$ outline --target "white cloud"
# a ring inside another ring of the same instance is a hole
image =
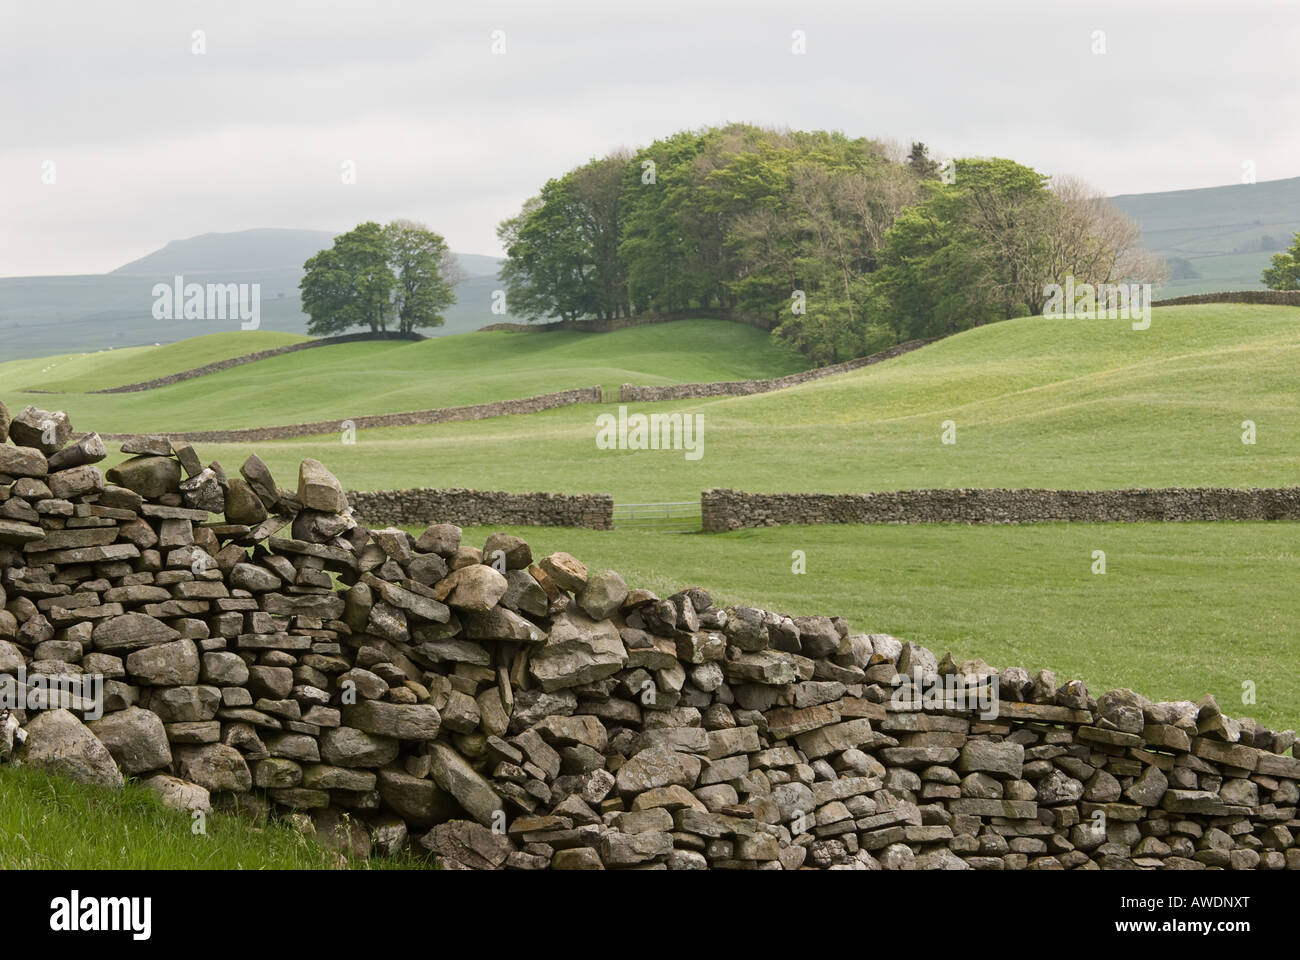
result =
[[[1220,4],[1177,3],[893,2],[577,2],[456,4],[408,2],[278,3],[149,0],[125,6],[88,1],[7,5],[0,40],[0,275],[105,271],[181,236],[261,226],[345,228],[361,220],[409,216],[431,223],[461,252],[498,252],[494,227],[551,176],[620,145],[637,146],[681,128],[737,120],[928,143],[944,154],[996,154],[1054,173],[1072,173],[1113,194],[1237,183],[1243,159],[1254,160],[1260,180],[1299,175],[1300,132],[1281,118],[1297,116],[1295,7],[1259,0]],[[339,183],[339,163],[357,160],[358,184]],[[807,55],[789,53],[794,29],[807,32]],[[56,185],[40,184],[41,162],[58,163]],[[505,30],[507,54],[491,55],[491,31]],[[1091,54],[1092,30],[1106,30],[1107,54]],[[205,30],[207,54],[190,53],[195,29]]]

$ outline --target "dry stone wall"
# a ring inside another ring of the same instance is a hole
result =
[[[1300,520],[1300,487],[1279,488],[1179,488],[1079,491],[1035,489],[950,489],[910,490],[855,494],[757,494],[725,489],[710,489],[701,494],[702,522],[706,533],[754,527],[783,525],[952,522],[978,524],[1028,523],[1057,521],[1104,522],[1256,520]]]
[[[428,339],[423,335],[415,332],[407,333],[392,333],[379,334],[369,333],[350,334],[316,339],[238,356],[147,381],[96,390],[89,392],[107,394],[145,391],[218,372],[238,366],[285,354],[322,347],[357,342],[377,340],[395,340],[418,341]]]
[[[489,324],[479,328],[479,332],[492,332],[496,331],[542,333],[564,331],[590,333],[606,333],[637,326],[660,324],[690,319],[712,319],[740,323],[768,331],[776,326],[775,322],[764,318],[740,314],[721,308],[694,308],[686,311],[663,313],[649,313],[636,316],[608,319],[582,319],[524,323],[516,322],[504,322]]]
[[[279,814],[328,843],[358,855],[427,852],[451,869],[1300,869],[1300,766],[1293,733],[1225,716],[1213,699],[1153,703],[1126,689],[1093,696],[1080,681],[951,658],[884,634],[855,632],[843,619],[719,605],[699,586],[662,598],[560,552],[537,558],[520,538],[494,533],[479,547],[438,517],[420,535],[359,525],[339,481],[317,460],[303,460],[294,488],[282,488],[255,455],[234,471],[201,460],[191,445],[163,437],[131,437],[106,471],[107,448],[95,433],[73,442],[67,416],[28,407],[12,419],[0,404],[0,691],[12,713],[0,725],[0,758],[112,788],[133,777],[180,810],[220,808],[258,818]]]
[[[1154,301],[1153,307],[1218,303],[1236,303],[1291,306],[1300,306],[1300,291],[1260,290],[1247,291],[1221,292],[1175,297]]]
[[[878,363],[912,351],[933,342],[933,339],[918,339],[899,344],[871,356],[858,358],[841,363],[775,378],[755,380],[673,384],[660,386],[621,385],[619,398],[621,402],[645,402],[723,396],[742,396],[774,391],[840,374]]]
[[[512,493],[461,489],[414,488],[388,491],[348,491],[347,496],[356,517],[369,524],[408,526],[425,525],[431,517],[463,526],[505,525],[510,526],[563,526],[607,530],[613,527],[613,498],[607,494]]]
[[[350,427],[357,430],[466,421],[537,412],[577,404],[602,402],[603,392],[599,385],[517,399],[462,406],[380,415],[369,415],[333,420],[255,428],[208,431],[189,431],[170,435],[194,442],[229,443],[267,441],[342,432]],[[130,440],[130,434],[102,434],[104,440]]]
[[[429,338],[416,332],[407,333],[390,332],[381,334],[371,333],[351,334],[315,339],[241,355],[150,380],[90,391],[95,394],[105,394],[141,392],[188,380],[277,356],[314,348],[355,342],[377,340],[394,340],[421,341]],[[25,392],[38,394],[52,391],[29,388]]]

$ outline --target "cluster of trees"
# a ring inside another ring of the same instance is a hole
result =
[[[902,212],[889,231],[867,293],[867,312],[900,338],[937,337],[993,321],[1041,313],[1049,297],[1047,285],[1064,285],[1068,276],[1078,284],[1160,282],[1168,273],[1164,261],[1140,248],[1141,231],[1137,224],[1082,182],[1069,178],[1051,179],[1006,159],[956,160],[951,184],[926,181],[924,201]]]
[[[309,316],[308,332],[317,335],[335,335],[356,326],[367,326],[375,333],[391,331],[409,333],[423,327],[437,327],[444,323],[443,311],[455,302],[453,287],[464,275],[442,236],[411,220],[396,220],[385,226],[369,221],[335,238],[332,245],[306,260],[300,287],[302,308]]]
[[[1008,160],[964,160],[942,168],[920,142],[904,155],[877,141],[826,132],[779,131],[735,124],[675,134],[636,152],[620,151],[552,179],[497,231],[509,257],[503,271],[511,312],[529,319],[609,319],[651,312],[678,314],[708,308],[759,320],[816,362],[833,362],[868,353],[892,341],[945,333],[1042,309],[1045,285],[1073,275],[1078,282],[1150,282],[1160,276],[1160,263],[1138,250],[1139,229],[1101,197],[1074,181],[1053,181]]]

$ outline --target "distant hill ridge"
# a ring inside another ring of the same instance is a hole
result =
[[[251,270],[300,269],[307,258],[331,244],[336,233],[329,231],[269,228],[261,228],[229,233],[206,233],[193,237],[171,241],[155,251],[121,266],[110,272],[111,276],[154,276],[191,273],[198,274],[222,271]]]
[[[109,276],[158,276],[172,274],[202,274],[225,271],[260,271],[286,269],[301,270],[305,261],[319,251],[331,245],[337,233],[332,231],[278,228],[257,228],[229,233],[208,233],[169,242],[161,248],[110,271]],[[502,261],[497,257],[456,253],[457,259],[469,276],[495,276]]]
[[[1230,290],[1264,290],[1261,275],[1273,254],[1287,248],[1296,232],[1300,232],[1300,176],[1287,179],[1145,194],[1131,194],[1111,197],[1112,203],[1143,226],[1143,246],[1171,261],[1171,280],[1160,287],[1159,296],[1167,298]]]
[[[232,329],[230,322],[219,320],[159,321],[152,316],[153,285],[180,275],[201,283],[255,283],[260,285],[262,330],[305,334],[308,321],[300,306],[298,287],[306,259],[332,244],[335,233],[321,230],[262,228],[226,233],[209,233],[175,241],[102,275],[0,278],[0,341],[5,359],[45,356],[77,350],[90,351],[170,342]],[[497,276],[501,261],[498,257],[456,253],[467,278],[456,287],[457,303],[445,312],[445,325],[428,331],[433,337],[468,332],[504,318],[491,312],[494,291],[501,286]]]

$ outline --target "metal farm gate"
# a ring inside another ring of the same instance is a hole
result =
[[[642,527],[659,529],[665,531],[699,531],[702,526],[700,500],[691,501],[629,504],[615,502],[613,510],[614,527]]]

